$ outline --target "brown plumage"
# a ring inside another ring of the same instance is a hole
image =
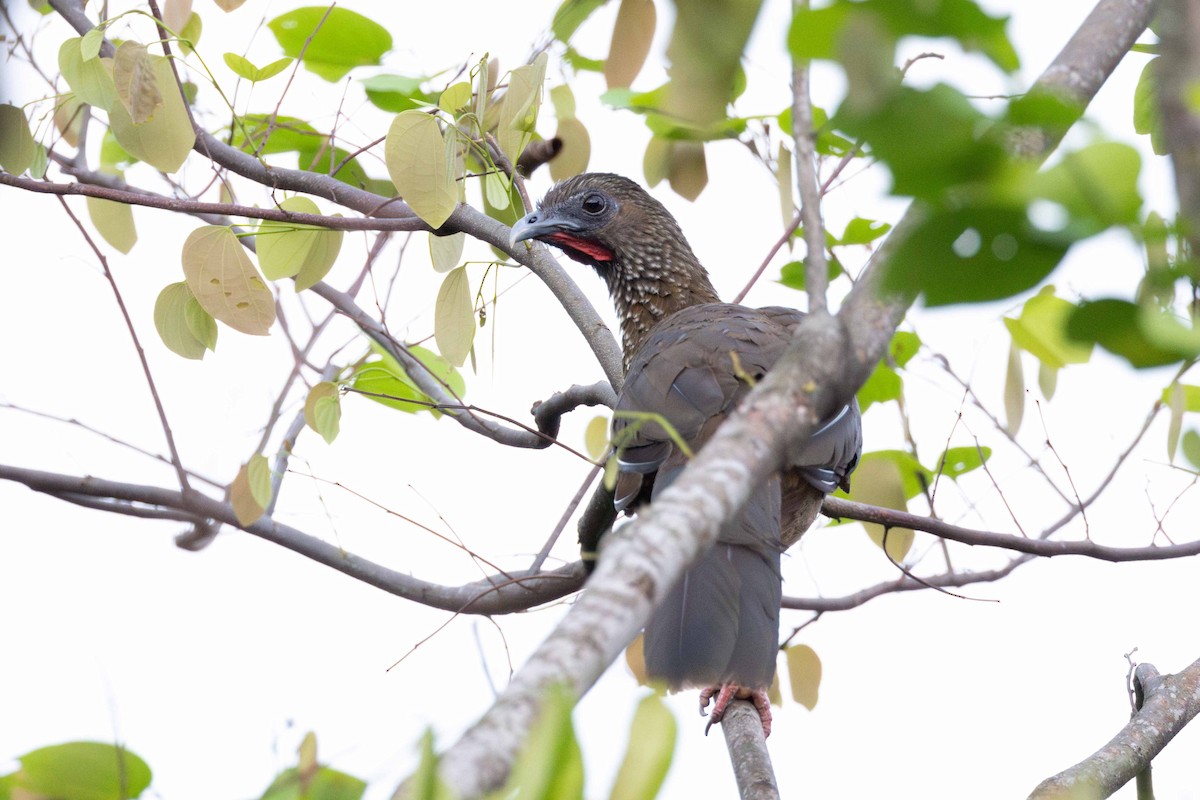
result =
[[[511,243],[534,238],[556,245],[575,260],[591,265],[606,282],[619,316],[627,375],[617,402],[613,427],[620,469],[615,495],[616,508],[631,511],[666,487],[684,467],[687,459],[661,424],[635,420],[626,412],[653,412],[662,416],[695,453],[781,355],[803,313],[780,307],[756,309],[722,303],[673,216],[637,184],[618,175],[590,173],[571,178],[551,188],[537,210],[514,224]],[[717,693],[716,721],[733,695],[754,699],[769,733],[770,712],[764,696],[774,674],[781,592],[779,555],[813,523],[824,494],[846,483],[861,451],[861,428],[856,404],[842,409],[814,435],[792,467],[757,490],[739,516],[721,529],[716,544],[684,575],[645,627],[645,652],[648,672],[673,688],[702,687],[702,705]]]

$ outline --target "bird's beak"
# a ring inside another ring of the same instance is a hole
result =
[[[510,250],[515,248],[518,243],[525,240],[540,238],[554,233],[579,231],[579,225],[570,220],[539,210],[530,213],[515,222],[511,230],[509,240]]]

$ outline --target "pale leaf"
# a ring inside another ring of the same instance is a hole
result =
[[[388,132],[385,144],[385,158],[390,176],[398,192],[418,216],[433,228],[440,227],[457,207],[459,193],[451,163],[446,156],[446,144],[437,120],[428,114],[414,109],[397,114]]]
[[[436,342],[441,355],[454,366],[461,366],[470,352],[476,329],[475,318],[466,267],[459,267],[448,273],[443,281],[436,300],[434,325]]]

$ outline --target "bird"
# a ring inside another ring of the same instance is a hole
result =
[[[626,377],[614,408],[611,437],[617,452],[618,474],[613,493],[614,510],[632,513],[664,490],[783,353],[804,313],[780,306],[756,309],[721,301],[707,273],[671,213],[635,181],[612,173],[582,173],[553,185],[535,210],[517,221],[510,232],[510,250],[525,240],[539,240],[556,247],[573,260],[591,266],[605,282],[618,315]],[[769,736],[772,716],[766,694],[775,673],[782,592],[781,555],[815,521],[824,495],[848,484],[862,451],[861,417],[855,400],[822,421],[785,470],[755,489],[744,509],[720,530],[715,544],[680,578],[644,627],[643,649],[648,677],[664,682],[671,691],[699,687],[701,714],[714,702],[708,726],[721,720],[733,698],[752,701]]]

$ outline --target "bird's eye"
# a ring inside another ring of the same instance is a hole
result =
[[[582,201],[582,208],[586,213],[593,214],[598,214],[605,210],[606,204],[605,198],[599,194],[590,194]]]

